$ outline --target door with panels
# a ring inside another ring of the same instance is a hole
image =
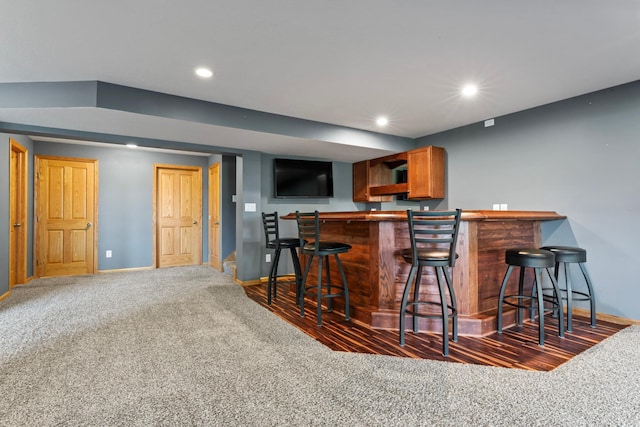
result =
[[[157,267],[165,267],[201,264],[202,260],[202,169],[198,167],[189,167],[169,165],[155,165],[154,193],[155,263]]]
[[[97,232],[97,160],[36,156],[35,161],[35,246],[35,269],[37,277],[50,276],[62,276],[95,273],[97,264],[96,238]]]

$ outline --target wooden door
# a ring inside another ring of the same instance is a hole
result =
[[[97,263],[96,237],[97,231],[97,160],[78,159],[36,156],[36,196],[35,259],[37,276],[58,276],[96,273]]]
[[[12,287],[17,284],[23,284],[26,280],[27,210],[27,150],[11,138],[10,140],[11,151],[10,156],[10,239],[9,262],[10,267],[9,286]]]
[[[220,230],[220,163],[217,162],[209,168],[209,198],[209,255],[210,265],[216,269],[221,270],[220,253],[221,249]]]
[[[198,264],[202,263],[202,230],[201,226],[202,212],[202,168],[165,165],[156,165],[154,187],[155,236],[156,240],[155,249],[156,266],[160,267],[181,266]]]

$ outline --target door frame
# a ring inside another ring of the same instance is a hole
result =
[[[157,199],[158,183],[158,170],[161,169],[188,170],[196,172],[199,174],[200,189],[200,220],[198,225],[200,229],[200,240],[198,262],[193,265],[198,265],[202,264],[203,255],[202,232],[202,220],[203,206],[202,202],[203,192],[203,185],[202,178],[203,168],[199,166],[190,166],[167,164],[154,164],[153,172],[152,205],[152,269],[158,269],[158,261],[157,257],[158,251],[158,242],[157,235],[158,231],[157,226],[158,221],[157,216],[158,203]]]
[[[99,201],[98,196],[99,178],[98,163],[98,159],[79,158],[60,156],[34,155],[34,250],[33,267],[34,277],[40,277],[41,268],[38,264],[40,257],[40,225],[39,221],[40,175],[40,159],[66,161],[90,163],[94,163],[94,175],[93,198],[94,202],[93,211],[93,222],[91,227],[93,235],[93,256],[92,271],[87,274],[96,274],[98,270],[98,229],[99,225],[98,210]]]
[[[10,189],[14,190],[17,196],[17,201],[10,193],[10,216],[17,212],[16,219],[16,223],[9,225],[13,228],[10,232],[9,269],[9,290],[17,284],[22,284],[26,283],[27,275],[27,248],[28,218],[27,214],[28,202],[28,150],[12,138],[9,138],[11,152],[18,154],[18,165],[15,171],[12,160],[10,163]],[[15,277],[13,274],[13,263],[17,262],[16,273]],[[21,224],[16,227],[15,224]]]
[[[217,240],[218,244],[217,247],[218,259],[216,264],[211,258],[214,239],[213,233],[212,220],[213,222],[212,213],[214,210],[214,205],[217,204],[217,211],[219,216],[218,221],[220,222],[221,211],[220,194],[220,182],[221,162],[216,162],[210,166],[208,172],[208,214],[209,219],[208,228],[209,254],[209,265],[218,270],[222,271],[222,262],[220,258],[221,250],[221,227],[219,223],[218,228],[218,236]],[[217,187],[215,188],[212,176],[212,172],[216,167],[218,170],[218,178]]]

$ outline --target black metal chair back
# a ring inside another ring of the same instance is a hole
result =
[[[457,256],[455,251],[457,242],[461,216],[461,210],[457,209],[453,211],[407,211],[408,220],[411,243],[411,262],[415,265],[444,266],[454,267]]]
[[[296,211],[296,217],[298,229],[298,233],[300,242],[300,247],[303,253],[315,255],[319,255],[320,247],[319,243],[320,239],[319,215],[318,211],[305,213]]]
[[[266,246],[268,248],[278,248],[279,242],[279,236],[278,215],[277,211],[272,213],[262,213],[262,219],[265,236]]]

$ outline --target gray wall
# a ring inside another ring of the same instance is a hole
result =
[[[233,199],[237,192],[236,187],[236,156],[222,156],[221,187],[221,222],[223,227],[222,234],[221,260],[227,258],[236,248],[235,234],[236,226],[236,203]]]
[[[106,270],[152,266],[153,231],[152,218],[153,168],[154,164],[166,164],[202,167],[203,179],[203,263],[208,260],[207,220],[208,216],[207,195],[207,175],[208,157],[162,153],[118,147],[118,148],[63,144],[35,141],[35,154],[97,159],[99,172],[98,219],[98,270]],[[105,258],[106,250],[112,250],[112,258]]]
[[[510,210],[551,210],[567,216],[568,220],[546,223],[543,229],[543,244],[578,245],[588,250],[587,268],[595,285],[599,312],[640,320],[640,289],[636,267],[640,264],[640,252],[635,247],[640,234],[640,141],[640,83],[633,83],[510,115],[496,118],[494,127],[485,128],[482,123],[419,139],[420,145],[438,145],[447,149],[448,206],[466,209],[492,209],[492,203],[507,203]]]

